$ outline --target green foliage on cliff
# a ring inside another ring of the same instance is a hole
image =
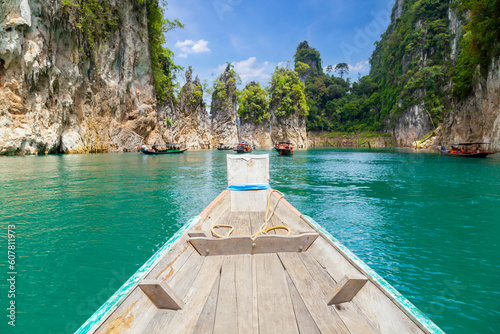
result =
[[[227,66],[224,72],[217,77],[213,84],[212,93],[212,109],[224,109],[228,111],[234,102],[238,102],[237,101],[241,92],[237,89],[237,85],[241,84],[241,79],[234,69],[234,65],[227,63]]]
[[[268,108],[268,102],[266,93],[265,89],[261,88],[260,83],[250,82],[245,87],[240,96],[239,101],[239,108],[238,115],[240,118],[249,119],[253,120],[254,123],[262,124],[265,120],[270,120],[270,114]]]
[[[167,99],[174,99],[174,91],[176,75],[178,71],[183,68],[173,62],[173,52],[164,46],[166,39],[165,34],[174,29],[184,27],[177,19],[172,21],[164,17],[164,12],[159,0],[147,0],[147,7],[148,37],[152,65],[157,101],[161,104]],[[146,0],[136,0],[142,4]],[[166,2],[163,3],[166,7]]]
[[[337,77],[318,71],[311,71],[305,82],[305,95],[309,113],[306,119],[306,126],[308,130],[350,131],[372,130],[377,131],[382,127],[379,115],[379,109],[380,99],[377,90],[378,86],[367,76],[362,78],[352,84],[349,78],[343,79],[348,70],[348,66],[345,62],[335,65],[341,77]],[[314,54],[314,62],[321,64],[320,53],[315,49],[311,52],[305,52],[308,42],[302,42],[297,49],[297,54]],[[295,61],[296,72],[308,65],[301,61]],[[329,73],[333,72],[333,65],[328,65],[327,69]],[[311,60],[307,57],[304,61]]]
[[[63,11],[71,16],[75,19],[77,28],[83,33],[85,39],[86,51],[87,56],[91,58],[93,57],[96,44],[99,40],[104,41],[121,25],[121,16],[117,6],[110,1],[90,0],[81,0],[80,2],[76,2],[76,0],[62,0]]]
[[[459,98],[463,98],[469,95],[472,91],[472,86],[476,69],[479,65],[480,69],[480,74],[485,75],[488,69],[491,59],[500,55],[500,0],[464,0],[457,5],[459,11],[465,16],[469,15],[467,24],[463,29],[463,37],[460,44],[460,52],[455,70],[455,74],[452,80],[454,84],[453,95]]]
[[[298,113],[305,116],[308,115],[309,109],[305,98],[304,89],[304,84],[300,80],[297,72],[287,68],[276,67],[276,68],[272,76],[270,91],[270,107],[276,109],[276,114],[279,116],[289,116]]]
[[[412,1],[406,0],[403,4],[403,13],[401,17],[392,21],[380,42],[376,43],[376,47],[370,61],[371,65],[371,79],[379,85],[379,90],[381,106],[381,120],[394,119],[403,112],[408,110],[410,106],[423,103],[430,119],[435,125],[441,121],[443,116],[449,109],[446,85],[451,75],[451,64],[449,58],[450,41],[451,37],[448,30],[448,1],[424,0]]]
[[[166,6],[166,1],[154,0],[135,0],[134,8],[140,16],[146,4],[148,41],[150,50],[156,95],[159,103],[163,103],[168,98],[174,98],[174,90],[176,74],[182,68],[173,62],[173,52],[164,46],[166,40],[165,34],[176,28],[184,27],[177,19],[172,21],[164,17],[164,11],[161,5]],[[121,12],[116,3],[109,0],[62,0],[62,11],[74,19],[77,28],[82,32],[84,39],[85,53],[88,58],[94,60],[96,49],[99,42],[103,42],[121,26],[122,22]]]
[[[323,72],[321,65],[322,64],[320,54],[315,48],[310,47],[307,41],[304,41],[298,44],[294,58],[295,70],[297,71],[301,70],[296,66],[299,62],[307,65],[311,67],[312,72],[314,72],[322,74]]]

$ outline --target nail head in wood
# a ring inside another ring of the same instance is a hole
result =
[[[180,297],[168,286],[166,282],[162,281],[150,280],[144,280],[138,285],[141,289],[155,305],[158,309],[165,309],[178,310],[183,308],[184,303]]]
[[[350,302],[359,291],[361,290],[368,280],[364,276],[360,275],[345,275],[337,285],[334,289],[334,293],[332,297],[328,303],[328,305],[334,305],[346,302]]]

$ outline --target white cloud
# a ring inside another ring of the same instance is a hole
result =
[[[248,82],[254,80],[258,81],[261,80],[267,80],[271,78],[271,73],[274,69],[274,67],[269,61],[265,61],[259,64],[256,57],[251,57],[245,60],[238,62],[233,62],[232,64],[234,67],[235,72],[239,75],[243,83]],[[217,67],[217,72],[219,73],[224,71],[227,65],[223,64]]]
[[[367,60],[363,61],[360,61],[354,65],[349,65],[349,71],[362,72],[360,73],[368,71],[370,68],[369,61]]]
[[[208,45],[209,42],[203,39],[201,39],[197,41],[196,42],[192,40],[178,41],[176,42],[175,46],[180,49],[183,53],[178,56],[185,59],[189,53],[199,53],[210,52],[210,48],[209,50]]]
[[[251,57],[246,60],[234,63],[234,68],[244,82],[248,81],[250,79],[270,79],[270,74],[266,71],[268,68],[269,62],[265,61],[261,64],[257,64],[257,57]]]

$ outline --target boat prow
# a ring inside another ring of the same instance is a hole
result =
[[[283,198],[282,194],[269,187],[269,154],[240,156],[228,155],[228,187],[197,216],[188,222],[164,245],[76,332],[80,333],[314,333],[443,333],[437,326],[385,281],[312,219],[303,215]]]

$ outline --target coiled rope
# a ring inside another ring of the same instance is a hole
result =
[[[267,206],[264,223],[261,226],[258,232],[251,236],[252,240],[261,234],[266,234],[273,230],[280,229],[284,229],[288,231],[287,235],[291,235],[291,231],[289,227],[285,225],[267,227],[271,219],[275,212],[280,200],[284,198],[284,194],[276,190],[272,189],[268,195],[267,202]],[[211,231],[214,236],[220,238],[224,238],[229,237],[234,230],[234,226],[225,224],[215,224],[211,227]],[[277,200],[270,214],[269,213],[271,196],[273,192],[277,192],[280,196]],[[216,228],[222,228],[220,227],[231,228],[229,232],[224,236],[217,233],[215,231]]]

